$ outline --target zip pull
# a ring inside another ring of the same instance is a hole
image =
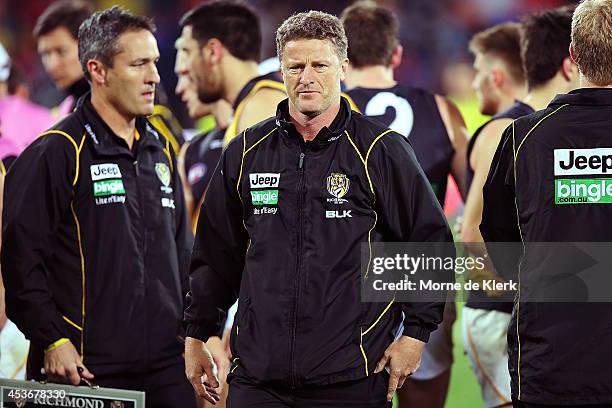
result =
[[[305,153],[303,152],[301,152],[299,158],[298,170],[303,168],[303,164],[305,156]]]
[[[136,176],[139,176],[139,171],[138,164],[137,160],[133,162],[133,164],[135,168]]]

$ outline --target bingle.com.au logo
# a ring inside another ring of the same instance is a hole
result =
[[[612,178],[583,178],[579,176],[593,175],[607,175],[612,169],[612,148],[597,148],[593,149],[554,149],[554,176],[578,176],[570,178],[558,178],[554,180],[555,204],[607,204],[612,203]]]

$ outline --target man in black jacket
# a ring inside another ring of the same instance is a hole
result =
[[[572,21],[570,56],[579,68],[581,88],[558,96],[543,110],[516,120],[505,132],[495,155],[483,192],[484,203],[481,229],[485,242],[522,241],[525,249],[520,260],[490,253],[497,269],[512,267],[518,269],[520,287],[515,303],[508,334],[509,364],[513,403],[515,407],[585,406],[608,407],[612,405],[612,381],[609,373],[612,357],[609,345],[612,340],[612,311],[609,303],[566,303],[581,294],[581,286],[576,278],[568,289],[573,298],[561,292],[551,293],[548,287],[560,287],[584,267],[591,267],[589,260],[580,256],[581,252],[573,250],[572,242],[612,242],[612,210],[609,206],[612,180],[607,175],[612,157],[612,70],[609,58],[612,53],[612,2],[587,0],[576,8]],[[584,289],[601,275],[582,276]],[[556,247],[536,243],[557,242]],[[603,276],[608,276],[609,265],[605,265]],[[543,303],[543,298],[556,303]]]
[[[16,160],[6,181],[6,199],[3,215],[2,271],[6,289],[7,313],[32,342],[28,365],[28,378],[43,379],[42,367],[49,381],[78,384],[82,377],[103,386],[141,390],[147,393],[147,406],[184,407],[195,404],[188,381],[184,381],[180,322],[187,285],[187,270],[191,239],[175,157],[169,143],[145,119],[153,110],[155,88],[160,79],[155,65],[159,56],[152,23],[146,18],[132,15],[117,6],[93,15],[82,24],[79,33],[79,58],[93,91],[80,99],[74,112],[41,136]]]
[[[347,41],[341,24],[335,16],[313,11],[289,17],[277,31],[277,49],[289,98],[278,105],[277,115],[248,129],[229,144],[214,175],[198,223],[196,244],[193,251],[185,321],[187,325],[186,358],[187,375],[198,393],[212,402],[217,398],[213,358],[204,342],[220,334],[225,313],[239,295],[238,310],[231,334],[233,364],[229,378],[228,407],[290,406],[307,407],[338,406],[365,407],[386,407],[396,389],[417,369],[425,342],[441,320],[444,302],[402,303],[361,303],[361,243],[385,241],[452,241],[451,235],[440,207],[408,141],[401,135],[351,110],[347,100],[340,97],[340,81],[344,78],[347,64]],[[403,336],[393,341],[405,313]]]

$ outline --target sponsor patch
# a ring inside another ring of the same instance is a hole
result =
[[[161,203],[162,207],[168,208],[175,209],[175,206],[174,199],[163,197],[161,198]]]
[[[274,205],[278,204],[278,200],[279,194],[278,190],[255,190],[250,192],[252,199],[252,204],[256,206],[265,205]]]
[[[251,189],[258,188],[278,188],[280,179],[280,173],[250,173],[249,176],[250,185]]]
[[[164,163],[156,163],[155,166],[155,171],[159,179],[162,183],[165,186],[169,186],[170,184],[171,177],[169,167]]]
[[[255,215],[268,214],[276,214],[278,210],[278,208],[276,207],[256,207],[252,210]]]
[[[575,175],[584,175],[605,174],[612,173],[612,148],[598,148],[594,149],[554,149],[554,176]]]
[[[608,204],[612,203],[612,179],[555,179],[555,204]]]
[[[324,212],[327,219],[348,218],[352,218],[351,211],[352,210],[345,210],[339,211],[337,210],[333,211],[329,210]]]
[[[90,170],[92,181],[121,178],[122,176],[118,165],[114,163],[103,163],[103,164],[90,165]]]
[[[121,179],[117,179],[115,180],[109,180],[97,181],[93,183],[93,187],[94,197],[108,196],[112,195],[121,194],[125,194],[125,191],[123,183]]]

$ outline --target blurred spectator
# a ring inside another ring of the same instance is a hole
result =
[[[11,64],[10,58],[5,49],[0,43],[0,158],[7,169],[12,162],[35,138],[53,123],[53,118],[48,110],[27,100],[29,93],[27,86],[23,80],[23,76]]]

